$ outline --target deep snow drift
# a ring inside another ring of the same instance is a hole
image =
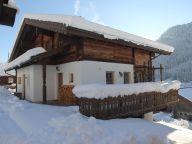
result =
[[[137,119],[129,118],[125,119],[103,120],[98,120],[92,117],[88,118],[82,115],[78,111],[78,107],[60,107],[36,104],[31,103],[24,101],[19,100],[15,97],[11,95],[9,91],[1,87],[0,88],[0,143],[3,144],[72,144],[70,143],[77,144],[127,144],[173,144],[192,143],[192,131],[172,124],[164,123],[162,124],[154,122],[150,122],[142,119]]]

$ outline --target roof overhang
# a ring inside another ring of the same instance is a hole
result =
[[[49,58],[59,54],[63,53],[68,50],[69,47],[70,49],[70,45],[68,44],[67,43],[64,47],[66,48],[62,49],[55,49],[48,51],[44,53],[39,54],[35,56],[32,56],[30,59],[19,65],[17,65],[8,69],[4,70],[7,71],[9,71],[14,69],[18,69],[22,67],[28,66],[32,64],[38,64],[39,62],[44,63],[46,63],[46,60],[50,59]]]
[[[24,18],[24,19],[19,32],[15,43],[10,56],[9,61],[9,62],[13,60],[14,58],[13,56],[17,48],[23,32],[26,25],[31,26],[50,31],[68,35],[74,35],[82,37],[92,38],[94,39],[101,40],[109,42],[118,44],[132,47],[149,51],[160,54],[166,55],[170,55],[172,53],[167,51],[158,49],[153,47],[145,46],[136,44],[130,41],[131,42],[128,42],[122,39],[109,39],[104,37],[104,35],[89,31],[72,27],[70,26],[66,26],[65,24],[54,22],[37,20],[26,18]]]

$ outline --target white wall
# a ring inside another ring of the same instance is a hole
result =
[[[63,85],[76,85],[83,84],[102,83],[106,83],[106,71],[113,71],[114,73],[114,81],[116,84],[120,84],[124,83],[124,79],[123,76],[120,76],[119,72],[131,72],[130,79],[131,84],[133,81],[133,65],[128,64],[110,63],[105,62],[87,61],[79,61],[77,62],[72,62],[55,66],[56,65],[47,65],[46,68],[46,76],[47,96],[47,100],[53,100],[57,99],[58,95],[57,94],[58,87],[57,76],[58,73],[63,73]],[[26,77],[26,84],[25,89],[26,87],[26,99],[35,102],[39,102],[43,100],[43,93],[42,86],[43,82],[42,73],[42,66],[40,65],[33,65],[23,68],[17,70],[17,77],[19,77],[23,78],[24,73]],[[21,85],[17,85],[17,88],[18,92],[23,92],[23,79]],[[69,82],[69,78],[71,73],[73,73],[74,78],[74,82],[72,83]],[[59,67],[60,70],[56,70],[56,67]]]
[[[17,70],[17,77],[21,77],[21,84],[18,84],[18,80],[17,83],[17,92],[21,92],[22,94],[23,97],[24,88],[23,90],[24,87],[23,84],[24,79],[22,78],[24,78],[23,75],[25,75],[25,95],[26,99],[31,100],[29,101],[33,101],[33,97],[34,93],[33,88],[34,90],[33,79],[32,81],[33,77],[33,66],[27,66],[29,67],[22,68]]]
[[[33,65],[23,68],[17,70],[17,77],[21,77],[21,84],[17,84],[17,91],[22,93],[23,95],[23,75],[25,75],[25,96],[27,100],[35,102],[41,102],[43,99],[43,92],[42,87],[43,83],[42,74],[42,66],[40,65]],[[57,99],[56,86],[56,71],[55,66],[46,66],[47,72],[46,78],[47,86],[47,100],[53,100]]]
[[[64,84],[69,85],[73,84],[74,85],[82,84],[101,83],[105,84],[106,82],[106,71],[113,71],[114,73],[114,81],[116,84],[120,84],[124,83],[124,77],[119,75],[119,72],[130,72],[130,81],[132,84],[134,80],[133,69],[133,65],[128,64],[110,63],[105,62],[87,61],[80,61],[76,62],[72,62],[64,64],[58,65],[58,66],[60,69],[60,71],[56,73],[63,73],[63,80]],[[70,73],[73,73],[74,77],[74,81],[73,83],[69,83],[69,77]]]
[[[33,74],[32,78],[33,76],[32,82],[33,80],[33,89],[34,87],[33,92],[33,101],[38,102],[42,101],[43,97],[42,82],[43,84],[42,79],[42,66],[40,65],[33,65]]]
[[[56,72],[59,73],[63,73],[63,84],[66,85],[74,85],[81,84],[81,71],[80,66],[81,68],[81,62],[69,62],[69,63],[58,65],[58,66],[60,69],[61,70]],[[74,77],[74,81],[73,83],[69,83],[69,76],[72,72]]]
[[[47,100],[56,100],[57,98],[57,79],[56,70],[56,66],[51,65],[47,65],[46,68],[46,78],[47,94]]]
[[[102,62],[86,61],[82,61],[81,64],[80,69],[81,67],[81,80],[82,84],[97,83],[101,83],[105,84],[106,82],[106,73],[107,71],[111,71],[114,72],[114,83],[119,84],[123,84],[124,82],[124,77],[122,76],[120,76],[119,72],[129,72],[131,73],[130,78],[130,82],[133,83],[133,65],[127,64],[112,63]]]

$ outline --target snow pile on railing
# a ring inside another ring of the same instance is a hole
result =
[[[69,26],[80,29],[96,33],[103,35],[105,38],[110,39],[120,39],[140,45],[152,47],[157,49],[166,51],[171,53],[172,52],[174,51],[174,48],[171,46],[154,41],[138,36],[125,32],[119,30],[106,26],[92,22],[87,20],[82,17],[76,16],[57,15],[38,14],[27,14],[29,15],[25,15],[25,18],[38,20],[43,21],[47,21],[61,23],[67,26],[67,27]]]
[[[45,49],[41,47],[36,47],[38,48],[33,48],[29,50],[20,56],[18,57],[14,60],[9,63],[8,62],[5,66],[4,64],[4,68],[5,72],[7,70],[9,70],[13,68],[21,65],[25,63],[30,60],[32,56],[35,56],[42,53],[46,52],[46,51]]]
[[[73,90],[73,92],[77,97],[82,98],[80,97],[92,98],[101,99],[109,97],[113,97],[120,96],[136,94],[147,92],[158,92],[165,93],[169,91],[170,90],[178,90],[180,87],[180,82],[176,80],[177,81],[161,82],[147,82],[143,83],[125,84],[114,84],[110,85],[102,84],[95,84],[83,85],[75,86]]]

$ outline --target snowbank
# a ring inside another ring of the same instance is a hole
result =
[[[154,115],[154,120],[158,122],[164,122],[169,123],[174,125],[184,127],[182,128],[187,128],[192,130],[192,122],[182,119],[175,119],[173,118],[171,113],[160,112],[155,114]]]
[[[20,56],[16,58],[16,59],[5,65],[4,64],[4,69],[5,71],[17,66],[19,66],[24,63],[30,60],[32,56],[35,56],[42,53],[46,52],[46,51],[45,49],[41,47],[36,47],[38,48],[33,48],[29,50]]]
[[[161,123],[152,122],[141,119],[135,118],[120,119],[106,120],[98,120],[92,117],[89,118],[82,115],[78,112],[78,107],[70,107],[52,106],[30,103],[26,101],[20,100],[15,97],[8,91],[2,87],[0,87],[0,143],[3,144],[99,144],[166,144],[188,144],[192,143],[192,131],[181,127],[170,124],[165,122],[161,124]]]
[[[101,99],[109,97],[115,97],[120,95],[120,96],[136,94],[147,92],[158,92],[165,93],[172,89],[179,89],[180,87],[180,82],[178,81],[172,81],[168,82],[149,82],[143,83],[125,84],[115,84],[111,85],[101,84],[80,85],[74,87],[73,92],[76,96],[80,98],[81,97],[92,98]]]
[[[48,15],[42,14],[34,15],[36,14],[32,14],[30,15],[26,15],[25,18],[33,19],[37,20],[46,21],[56,22],[64,24],[67,26],[71,26],[72,27],[89,31],[104,35],[105,38],[110,39],[120,39],[140,45],[152,47],[157,49],[166,51],[171,53],[172,52],[174,51],[174,48],[170,46],[157,42],[151,40],[138,36],[128,33],[106,26],[92,22],[91,22],[87,20],[82,17],[77,16],[73,16],[55,15]]]

